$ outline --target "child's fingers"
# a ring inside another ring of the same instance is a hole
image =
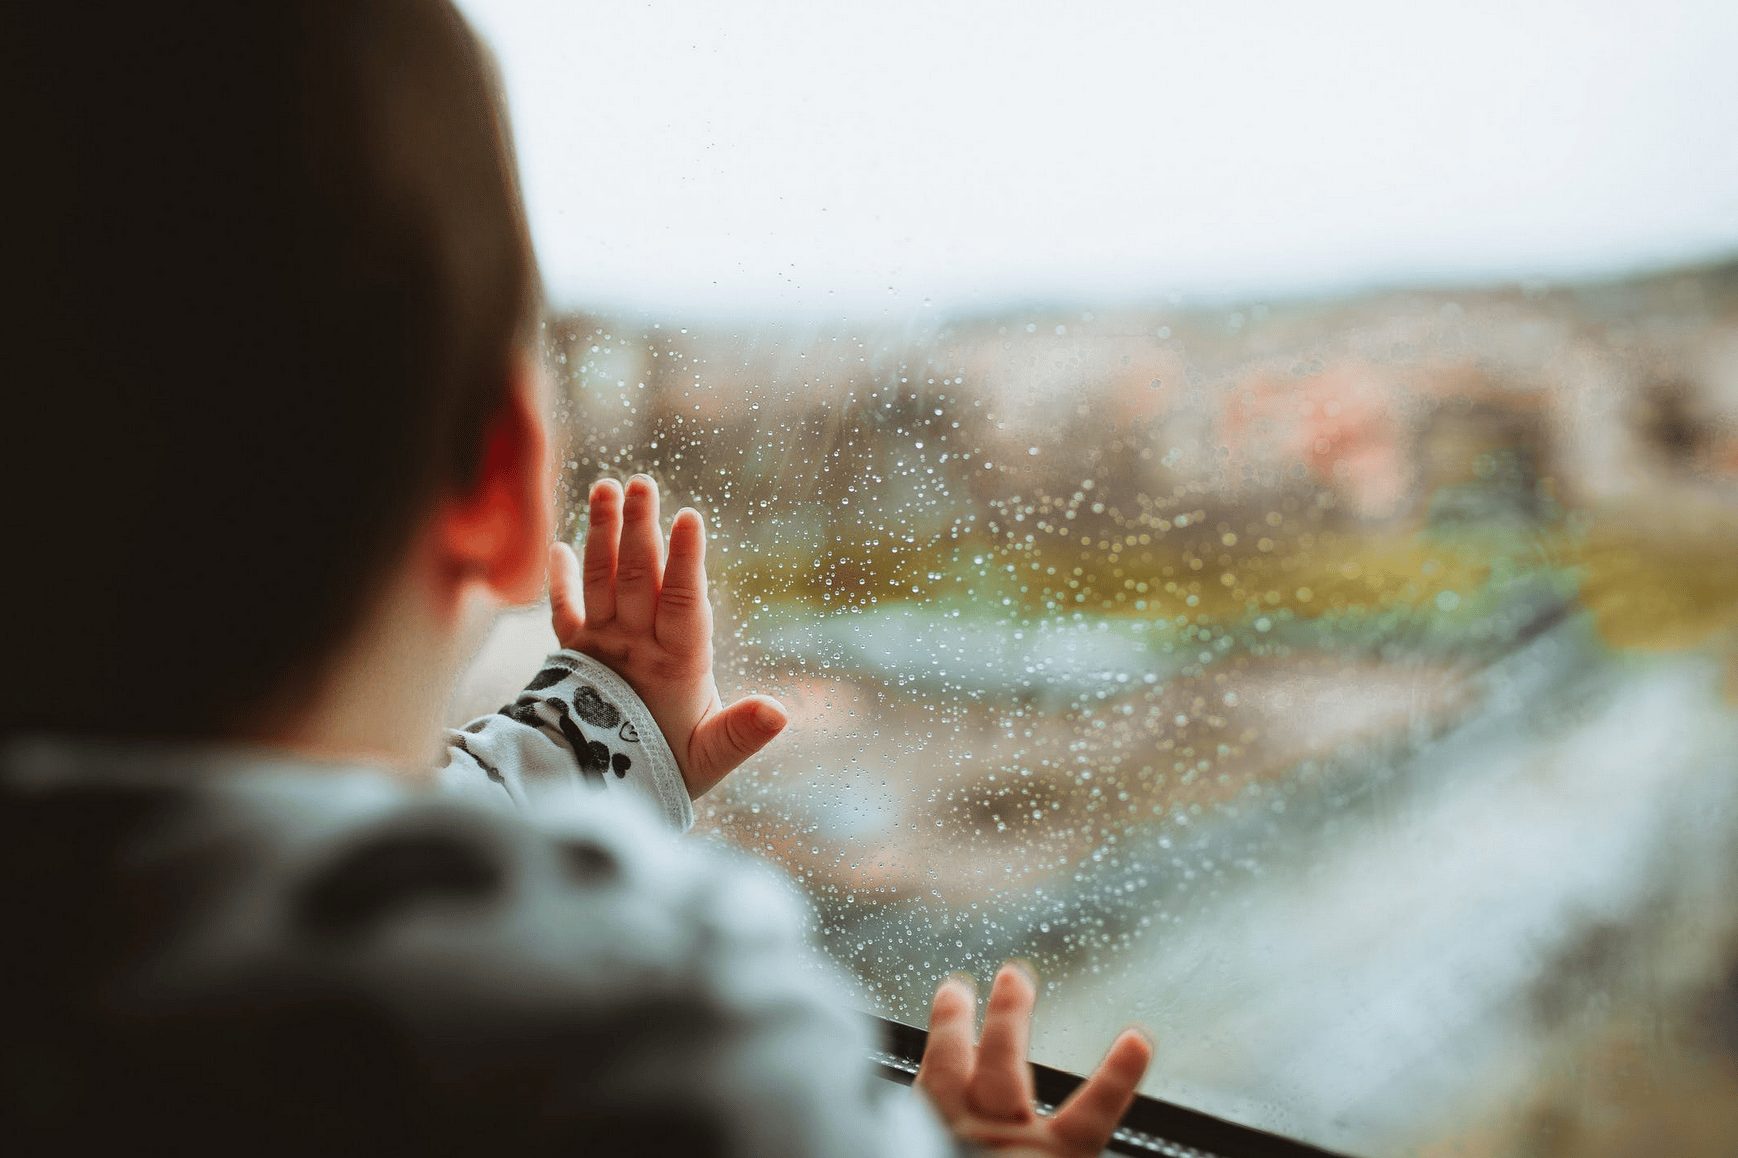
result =
[[[1084,1155],[1101,1153],[1134,1098],[1137,1087],[1153,1056],[1153,1045],[1143,1034],[1133,1029],[1125,1031],[1115,1040],[1101,1065],[1057,1110],[1051,1121],[1053,1134],[1072,1150]]]
[[[689,744],[690,759],[686,773],[690,794],[697,798],[779,734],[788,723],[788,717],[777,700],[764,696],[750,696],[711,714],[696,727]]]
[[[615,586],[622,521],[623,497],[620,485],[614,479],[605,479],[594,485],[589,495],[589,523],[584,545],[583,602],[589,622],[595,627],[612,619],[616,611]]]
[[[558,542],[551,546],[549,561],[549,588],[553,629],[559,644],[564,647],[570,647],[584,628],[584,612],[580,566],[572,549],[566,543]]]
[[[678,654],[699,654],[710,640],[711,620],[704,563],[705,535],[701,516],[690,507],[677,513],[671,531],[662,584],[659,591],[655,629],[656,638],[663,646]]]
[[[993,982],[979,1044],[976,1065],[968,1093],[968,1105],[979,1114],[1000,1119],[1020,1120],[1035,1116],[1033,1082],[1027,1056],[1031,1016],[1037,995],[1033,978],[1020,966],[1010,961],[999,970]]]
[[[636,474],[629,480],[626,490],[619,552],[615,570],[615,618],[631,630],[651,629],[653,623],[662,569],[662,544],[659,526],[659,496],[656,486],[648,476]]]
[[[965,1112],[965,1092],[972,1070],[973,1026],[976,998],[975,987],[970,978],[960,975],[946,979],[938,988],[932,1004],[928,1038],[915,1084],[925,1092],[945,1119],[950,1120]]]

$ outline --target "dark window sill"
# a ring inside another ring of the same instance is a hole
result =
[[[1158,1099],[1140,1096],[1129,1110],[1106,1152],[1114,1154],[1142,1156],[1161,1155],[1171,1158],[1344,1158],[1333,1153],[1292,1139],[1237,1124]],[[872,1058],[886,1079],[909,1085],[915,1077],[928,1034],[925,1030],[882,1018],[873,1018],[879,1029],[883,1046]],[[1054,1108],[1083,1080],[1075,1074],[1034,1063],[1035,1089],[1042,1105]]]

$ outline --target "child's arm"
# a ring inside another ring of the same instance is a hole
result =
[[[704,793],[782,730],[787,721],[782,708],[767,696],[752,696],[724,708],[712,672],[712,620],[704,565],[705,535],[699,513],[686,509],[677,515],[666,547],[658,528],[658,491],[649,478],[635,475],[625,491],[613,479],[600,482],[591,491],[584,571],[570,548],[558,543],[551,551],[550,580],[553,627],[561,647],[514,702],[449,734],[448,762],[439,775],[446,786],[463,794],[509,798],[520,807],[542,787],[583,784],[638,796],[652,803],[676,829],[692,824],[691,799]]]
[[[750,696],[724,707],[713,675],[712,616],[705,565],[705,532],[699,512],[688,507],[676,514],[666,547],[659,530],[659,492],[649,476],[635,475],[624,490],[613,479],[599,482],[591,490],[583,572],[572,551],[563,543],[552,547],[550,577],[553,626],[561,646],[594,658],[618,673],[646,704],[671,745],[691,797],[698,798],[777,735],[788,723],[782,707],[768,696]]]

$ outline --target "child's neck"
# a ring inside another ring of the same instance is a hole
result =
[[[439,752],[442,717],[457,674],[486,625],[489,609],[470,606],[456,592],[434,591],[412,573],[393,585],[378,603],[375,612],[341,652],[303,708],[287,719],[262,717],[247,737],[253,742],[325,763],[356,763],[385,767],[416,780],[430,777]]]

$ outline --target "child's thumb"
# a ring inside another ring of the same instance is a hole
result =
[[[697,728],[694,736],[696,783],[690,783],[690,788],[696,796],[707,790],[778,735],[788,725],[788,715],[777,701],[768,696],[757,695],[744,698],[712,715]]]

